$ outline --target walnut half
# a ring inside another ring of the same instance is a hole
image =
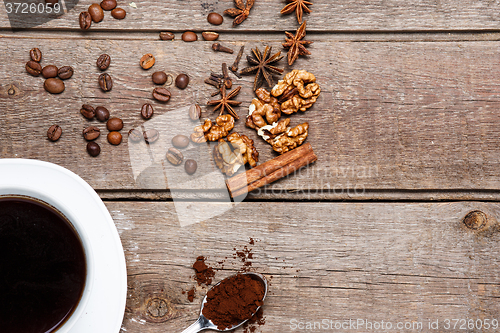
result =
[[[230,131],[234,128],[234,118],[230,115],[221,115],[216,118],[216,123],[214,124],[208,119],[206,119],[203,125],[197,126],[194,128],[194,132],[190,136],[192,141],[195,143],[202,143],[208,141],[216,141],[227,136]]]
[[[281,112],[289,115],[299,111],[305,111],[315,103],[321,91],[319,84],[315,83],[316,79],[314,75],[304,70],[292,70],[272,88],[271,92],[272,96],[276,97],[281,103]]]
[[[253,140],[249,139],[247,136],[238,134],[236,131],[227,137],[228,142],[221,138],[218,143],[214,148],[213,153],[215,163],[224,174],[231,176],[242,166],[247,163],[252,167],[256,166],[259,154],[253,144]]]
[[[272,145],[273,150],[281,154],[285,153],[301,145],[306,139],[308,135],[308,123],[306,122],[292,128],[288,126],[291,119],[282,119],[284,120],[263,127],[258,130],[258,135],[262,137],[267,142]]]

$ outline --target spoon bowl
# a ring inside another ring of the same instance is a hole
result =
[[[203,309],[207,301],[207,296],[205,296],[202,303],[200,313],[199,319],[183,331],[180,333],[196,333],[201,331],[207,329],[213,330],[221,332],[226,332],[231,331],[247,322],[248,319],[241,322],[237,324],[222,330],[218,329],[216,325],[210,320],[206,318],[203,314]],[[250,272],[240,273],[240,274],[245,275],[249,275],[253,279],[260,282],[264,288],[264,295],[261,301],[264,301],[267,294],[268,286],[266,278],[262,274]],[[225,280],[221,280],[221,281],[214,285],[211,289],[217,286]],[[258,306],[253,315],[259,310],[261,306]]]

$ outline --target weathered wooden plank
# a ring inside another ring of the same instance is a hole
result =
[[[306,69],[316,74],[323,91],[315,106],[305,113],[292,115],[292,125],[307,120],[310,124],[309,140],[318,156],[318,162],[313,166],[268,188],[278,194],[285,190],[302,193],[313,199],[345,194],[348,189],[361,193],[366,189],[383,190],[397,189],[422,190],[495,190],[500,188],[498,172],[500,157],[498,105],[500,101],[500,88],[498,58],[500,44],[495,42],[349,43],[316,41],[310,48],[312,55],[309,59],[299,59],[293,67]],[[134,182],[127,142],[115,148],[107,144],[103,134],[97,141],[103,146],[99,158],[90,158],[85,151],[85,143],[80,134],[83,128],[91,124],[99,126],[107,134],[103,124],[85,120],[78,112],[83,103],[108,106],[113,115],[124,118],[125,131],[142,124],[148,126],[140,116],[139,109],[144,102],[152,102],[157,113],[150,122],[193,102],[205,103],[213,89],[202,82],[213,71],[220,71],[220,62],[233,62],[234,55],[214,53],[207,42],[190,44],[175,41],[167,45],[160,41],[25,39],[1,38],[0,47],[8,51],[0,55],[2,83],[0,89],[0,105],[3,115],[0,119],[0,156],[34,158],[55,162],[74,171],[99,190],[166,189],[162,169],[154,168]],[[44,64],[73,65],[76,73],[67,83],[67,90],[59,96],[50,95],[43,90],[43,80],[27,75],[23,66],[28,59],[28,49],[39,46],[44,53]],[[172,100],[164,106],[151,100],[153,85],[149,77],[153,71],[161,69],[173,74],[187,72],[191,77],[190,87],[182,91],[174,87]],[[95,65],[96,58],[103,52],[109,53],[113,59],[109,72],[116,82],[112,92],[104,93],[97,86],[99,71]],[[274,156],[268,145],[239,121],[235,129],[254,138],[263,162]],[[251,76],[235,81],[244,87],[237,99],[244,102],[237,112],[243,117],[252,97]],[[63,127],[64,133],[60,142],[52,143],[44,138],[48,127],[57,122]],[[151,51],[158,60],[153,70],[145,71],[138,66],[140,55]],[[257,46],[262,47],[263,43],[247,43],[246,49]],[[204,108],[204,116],[214,117],[209,109]],[[280,50],[279,43],[270,43],[276,50]],[[162,156],[162,149],[156,149],[157,156]],[[241,43],[227,43],[237,48]]]
[[[447,0],[443,1],[423,0],[411,2],[403,2],[395,0],[363,2],[352,0],[338,2],[314,0],[313,13],[304,17],[308,22],[310,31],[374,31],[481,30],[488,29],[499,30],[499,6],[497,2],[485,0],[475,1],[471,0],[457,1]],[[112,18],[108,11],[101,23],[93,25],[92,30],[140,30],[147,31],[172,30],[176,31],[191,30],[201,31],[208,30],[231,31],[231,18],[226,16],[223,25],[215,27],[206,22],[206,15],[212,11],[222,13],[225,9],[234,7],[232,0],[226,0],[202,2],[194,0],[178,1],[174,0],[162,1],[147,0],[135,3],[137,8],[130,7],[130,2],[119,2],[119,5],[127,10],[126,20],[119,21]],[[282,16],[279,11],[286,5],[286,1],[258,0],[255,5],[248,19],[234,31],[279,31],[296,28],[297,22],[294,15]],[[44,29],[79,29],[78,18],[79,13],[87,9],[91,2],[81,0],[75,7],[60,18],[41,25]],[[0,28],[11,27],[6,11],[2,10],[0,14]],[[18,15],[12,20],[22,26],[23,15]]]
[[[216,273],[216,282],[241,268],[241,262],[233,258],[234,250],[249,246],[254,254],[252,268],[272,278],[269,297],[265,305],[266,324],[260,328],[261,332],[291,332],[290,322],[294,319],[303,322],[330,320],[342,322],[349,319],[371,321],[428,323],[439,319],[441,332],[445,319],[496,319],[500,310],[497,300],[500,294],[500,281],[498,221],[500,217],[500,205],[475,202],[402,204],[344,203],[241,203],[223,214],[200,223],[180,227],[173,203],[117,202],[106,202],[119,230],[126,255],[129,283],[129,294],[123,328],[128,332],[179,332],[198,317],[200,302],[206,291],[198,286],[194,303],[189,303],[182,291],[194,287],[192,264],[198,255],[207,256],[210,264],[217,267],[219,261],[225,261],[223,270]],[[463,217],[471,210],[482,210],[488,218],[487,227],[477,231],[467,229],[462,222]],[[259,240],[252,246],[248,245],[249,237]],[[194,207],[205,203],[193,202]],[[358,329],[364,333],[372,330]]]

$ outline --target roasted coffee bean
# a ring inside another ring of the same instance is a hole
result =
[[[99,85],[102,90],[106,92],[111,90],[112,89],[113,83],[112,79],[110,75],[106,73],[104,73],[99,76],[98,81]]]
[[[148,120],[149,119],[153,116],[154,111],[152,105],[148,103],[147,103],[143,105],[141,109],[141,115],[144,119]]]
[[[162,85],[166,82],[168,77],[166,73],[162,71],[158,71],[158,72],[153,73],[152,78],[153,83],[160,85]]]
[[[97,23],[103,20],[104,16],[104,13],[102,7],[98,4],[94,3],[89,6],[88,11],[91,16],[93,21],[96,23]]]
[[[191,31],[187,31],[182,34],[182,40],[186,42],[193,42],[197,40],[198,39],[197,34]]]
[[[47,136],[50,141],[56,141],[60,138],[62,134],[62,130],[60,126],[56,125],[52,125],[48,130],[47,132]]]
[[[58,74],[58,69],[56,66],[52,65],[48,65],[44,67],[43,66],[42,73],[41,71],[43,77],[47,79],[56,77]]]
[[[109,11],[114,9],[115,7],[116,9],[117,4],[116,0],[103,0],[100,4],[101,8],[104,10]]]
[[[123,122],[120,118],[114,117],[108,120],[106,125],[108,130],[111,131],[120,131],[123,127]]]
[[[112,132],[108,133],[107,138],[108,142],[114,145],[118,145],[120,144],[122,140],[122,136],[119,132],[115,131],[110,131]]]
[[[213,12],[211,13],[209,13],[207,17],[207,21],[211,24],[215,25],[219,25],[223,23],[223,16],[220,15],[220,14]]]
[[[175,36],[173,33],[169,32],[160,32],[159,36],[161,40],[174,40]]]
[[[85,11],[83,12],[81,12],[79,16],[79,20],[80,28],[83,30],[88,30],[91,26],[92,22],[92,18],[89,12]]]
[[[60,1],[56,0],[45,0],[45,2],[48,6],[52,6],[58,3]]]
[[[177,166],[181,164],[182,164],[183,159],[183,155],[180,151],[175,148],[169,148],[166,154],[166,159],[173,165]]]
[[[85,118],[89,119],[93,119],[95,115],[95,110],[92,106],[87,104],[83,104],[80,110],[80,112]]]
[[[32,75],[35,76],[39,76],[42,70],[42,68],[41,66],[38,62],[31,60],[27,62],[25,67],[27,72]]]
[[[139,130],[135,129],[131,129],[128,133],[129,142],[130,141],[136,143],[142,140],[143,139],[143,135]]]
[[[96,62],[97,67],[101,70],[106,70],[110,65],[111,57],[107,54],[103,54],[101,55],[100,55]]]
[[[71,78],[74,72],[72,67],[70,66],[64,66],[60,68],[59,69],[57,74],[60,79],[65,80]]]
[[[218,33],[214,32],[202,32],[202,36],[204,40],[209,41],[214,41],[218,39],[219,35]]]
[[[179,89],[184,89],[188,86],[189,82],[189,77],[187,74],[181,73],[176,77],[175,84]]]
[[[98,127],[94,126],[88,126],[90,127],[85,128],[82,133],[84,138],[88,141],[91,141],[97,139],[100,135],[100,131]]]
[[[159,139],[159,133],[158,131],[154,129],[151,129],[143,132],[143,137],[145,141],[147,144],[151,144],[155,142]]]
[[[120,19],[120,20],[125,18],[126,16],[126,11],[124,9],[120,8],[116,8],[111,11],[112,18],[113,16],[116,19]]]
[[[147,69],[151,68],[154,64],[155,63],[155,59],[153,55],[149,53],[144,55],[143,55],[140,60],[140,65],[143,69]]]
[[[29,53],[30,55],[31,60],[36,62],[40,62],[42,58],[42,54],[40,50],[37,48],[32,48]]]
[[[191,120],[195,121],[200,119],[201,117],[201,107],[198,105],[200,104],[192,104],[189,110],[189,116]]]
[[[171,141],[173,146],[181,149],[186,148],[189,144],[190,140],[187,136],[179,134],[179,135],[174,136]]]
[[[153,91],[153,98],[159,101],[164,102],[168,102],[171,96],[171,94],[169,90],[168,89],[159,87],[160,88],[155,88]]]
[[[110,116],[110,112],[106,108],[102,106],[99,106],[95,108],[95,116],[99,121],[103,122],[108,120]]]
[[[65,86],[63,81],[57,78],[50,78],[45,81],[44,86],[45,90],[53,94],[57,94],[61,93],[65,90]]]
[[[86,147],[88,154],[92,156],[93,157],[95,157],[99,155],[101,150],[99,144],[93,141],[87,143],[87,147]]]
[[[195,160],[191,159],[187,159],[185,162],[184,167],[187,174],[191,175],[195,173],[197,169],[197,163]]]

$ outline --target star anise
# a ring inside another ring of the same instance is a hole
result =
[[[306,6],[310,5],[314,5],[310,2],[305,0],[287,0],[289,3],[282,9],[280,13],[283,14],[289,14],[293,12],[295,10],[298,23],[302,23],[302,20],[303,12],[310,13],[313,11]]]
[[[289,48],[288,55],[288,64],[291,66],[295,61],[299,55],[310,55],[311,53],[304,46],[314,43],[312,41],[302,40],[306,35],[306,22],[305,20],[297,30],[295,35],[291,34],[293,33],[285,32],[285,33],[288,38],[285,38],[286,42],[282,44],[284,48]]]
[[[235,3],[237,8],[231,8],[224,11],[223,13],[230,16],[235,18],[233,21],[233,27],[242,23],[249,15],[249,13],[254,4],[255,0],[247,0],[246,5],[244,4],[243,0],[234,0]]]
[[[269,87],[273,87],[273,79],[272,74],[281,75],[284,70],[273,65],[272,64],[277,62],[282,59],[281,52],[279,52],[271,56],[271,52],[272,48],[267,45],[263,54],[262,54],[258,48],[252,49],[252,54],[247,56],[247,60],[249,64],[254,66],[247,67],[241,70],[240,74],[246,74],[251,73],[257,71],[255,78],[253,87],[254,91],[258,89],[262,84],[264,78],[265,79]]]
[[[221,88],[221,93],[222,97],[218,100],[212,100],[207,103],[209,105],[216,105],[213,111],[216,112],[220,107],[220,111],[219,115],[222,115],[226,109],[228,113],[232,115],[235,119],[239,119],[238,115],[237,115],[232,106],[237,106],[243,103],[231,99],[236,96],[239,92],[242,86],[239,86],[233,90],[226,94],[226,88],[223,84]]]

